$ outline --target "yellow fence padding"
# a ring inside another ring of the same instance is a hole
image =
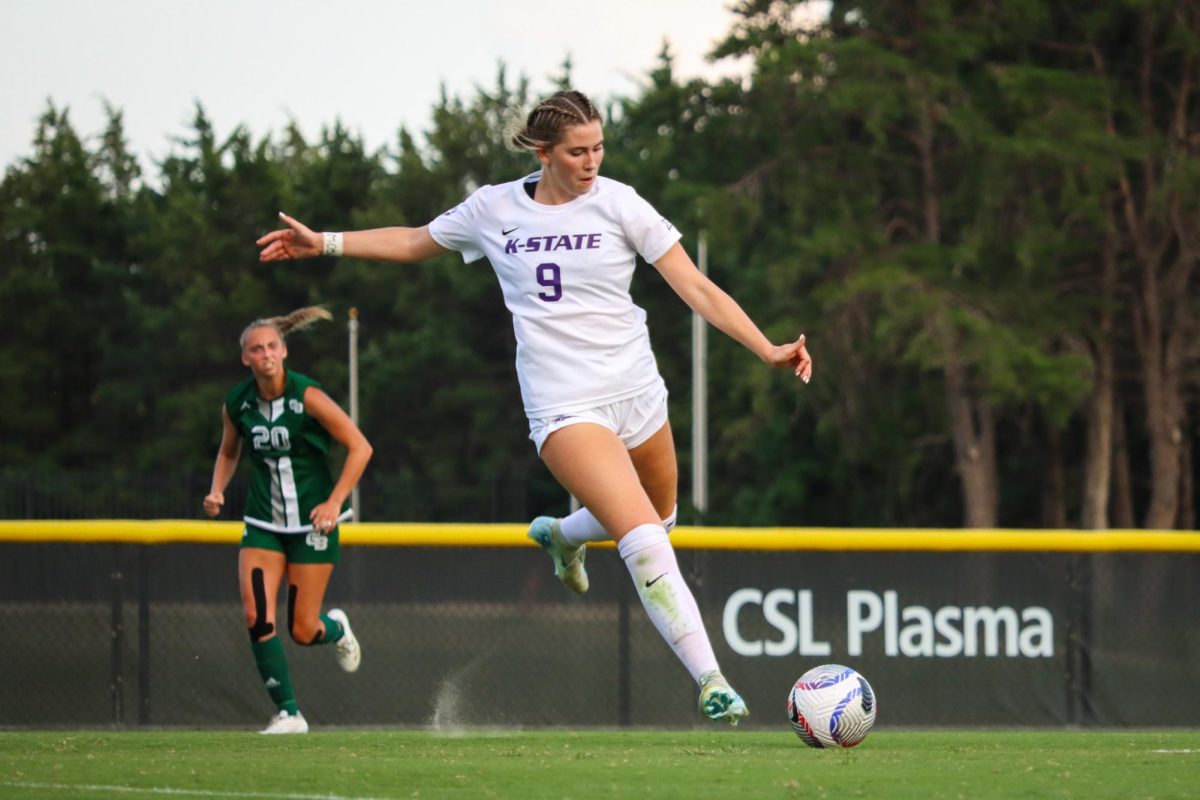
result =
[[[677,548],[788,551],[911,551],[1200,552],[1200,532],[1126,530],[1102,531],[1042,530],[881,529],[680,527],[673,531],[670,538]],[[226,521],[159,520],[0,520],[0,542],[113,542],[139,544],[198,543],[237,544],[243,523]],[[527,524],[437,523],[346,523],[341,526],[341,542],[346,545],[391,546],[534,547],[526,537]]]

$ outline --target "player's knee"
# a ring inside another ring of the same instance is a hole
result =
[[[306,646],[314,644],[321,639],[322,627],[320,620],[315,617],[311,619],[302,619],[292,618],[290,622],[289,631],[292,639],[298,644]]]
[[[296,606],[298,587],[294,584],[289,586],[288,607],[288,625],[291,638],[298,644],[305,646],[316,644],[321,640],[323,633],[322,623],[317,615],[298,617],[296,613]]]
[[[260,615],[257,608],[253,605],[243,605],[243,611],[247,629],[251,631],[252,635],[259,626]]]

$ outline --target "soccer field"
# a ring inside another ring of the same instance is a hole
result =
[[[367,798],[791,798],[1194,798],[1200,795],[1200,733],[1193,731],[1114,732],[1044,731],[885,731],[873,733],[861,747],[845,750],[810,750],[786,728],[773,734],[726,731],[471,731],[452,733],[428,731],[318,731],[306,736],[266,737],[244,732],[0,732],[0,798],[44,798],[168,797],[363,800]]]

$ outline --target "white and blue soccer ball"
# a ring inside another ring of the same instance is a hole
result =
[[[862,742],[873,727],[876,718],[877,700],[874,692],[865,678],[852,668],[835,664],[827,664],[810,669],[794,684],[788,696],[787,711],[793,730],[809,747],[852,747]]]

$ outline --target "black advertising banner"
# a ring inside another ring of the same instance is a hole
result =
[[[786,726],[786,696],[793,682],[813,665],[839,663],[857,668],[874,686],[879,708],[878,726],[1194,726],[1200,723],[1200,625],[1200,554],[1193,552],[955,552],[678,549],[679,562],[692,587],[723,670],[752,710],[744,725],[761,730]],[[363,647],[363,668],[349,677],[337,669],[331,649],[285,643],[300,707],[314,725],[492,726],[702,726],[691,679],[646,618],[624,565],[611,547],[588,553],[591,591],[578,597],[559,585],[544,554],[530,547],[346,546],[325,599],[347,611]],[[249,650],[236,579],[237,546],[222,544],[9,543],[0,544],[0,616],[7,632],[6,658],[0,661],[0,726],[259,726],[273,712]],[[278,620],[286,619],[286,597],[281,596]]]
[[[1072,555],[903,553],[758,553],[736,553],[719,569],[706,569],[703,595],[713,610],[711,629],[725,649],[726,671],[765,696],[773,690],[780,705],[791,682],[811,666],[832,662],[852,666],[870,680],[878,698],[880,719],[907,725],[1056,724],[1078,721],[1071,706],[1073,605],[1068,574]]]

